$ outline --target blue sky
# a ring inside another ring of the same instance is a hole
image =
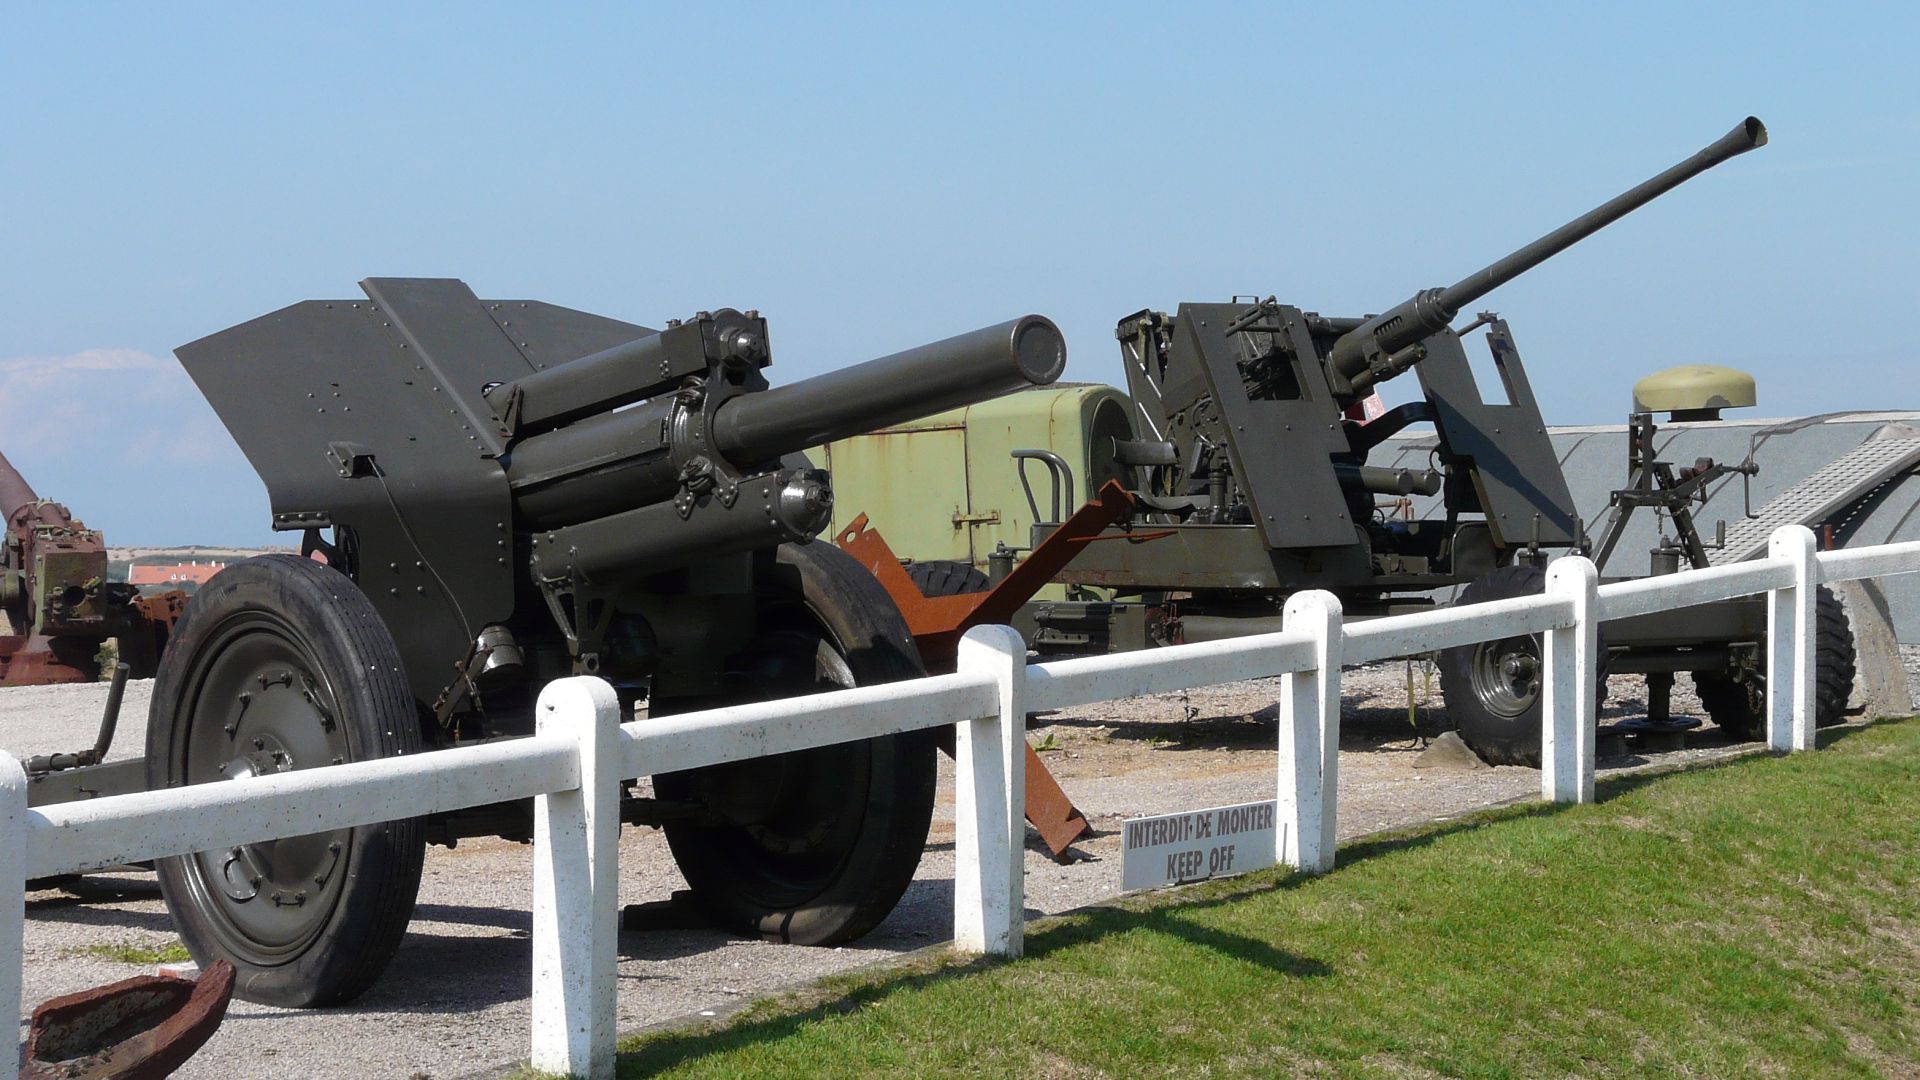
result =
[[[1918,408],[1911,325],[1920,290],[1920,10],[1910,5],[1397,5],[535,6],[334,4],[312,11],[267,5],[13,6],[0,26],[0,328],[0,447],[34,484],[120,544],[271,542],[264,490],[170,356],[174,346],[303,298],[352,296],[362,276],[457,275],[484,295],[534,297],[650,324],[712,306],[758,307],[770,320],[779,382],[1033,310],[1052,316],[1069,336],[1071,379],[1120,381],[1113,323],[1135,310],[1256,292],[1323,312],[1358,315],[1459,277],[1698,148],[1751,112],[1769,124],[1772,145],[1709,173],[1488,298],[1510,320],[1551,423],[1618,421],[1636,377],[1677,362],[1727,362],[1755,372],[1766,416],[1862,407]]]

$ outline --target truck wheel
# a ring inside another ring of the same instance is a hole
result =
[[[1541,759],[1544,662],[1543,644],[1537,635],[1525,635],[1442,650],[1438,664],[1446,710],[1462,739],[1489,763],[1538,767]],[[1465,605],[1542,593],[1546,571],[1536,566],[1514,564],[1485,573],[1463,589],[1455,603]],[[1605,701],[1605,671],[1599,673],[1598,700]]]
[[[934,801],[937,762],[933,732],[922,731],[654,777],[656,792],[664,799],[695,802],[711,814],[705,821],[668,823],[664,830],[677,865],[703,906],[723,923],[742,932],[793,944],[832,945],[862,937],[890,913],[912,879],[927,837]],[[831,544],[786,544],[758,566],[756,586],[762,600],[760,634],[732,673],[743,685],[738,700],[771,698],[914,678],[925,673],[915,646],[896,607],[872,575]]]
[[[969,563],[946,560],[932,560],[907,564],[905,570],[924,596],[931,598],[962,595],[986,592],[992,587],[987,575]]]
[[[193,596],[160,661],[147,734],[146,783],[157,790],[417,752],[422,747],[416,709],[393,638],[367,599],[348,577],[306,558],[268,554],[222,570]],[[408,926],[421,875],[424,843],[420,822],[405,820],[252,844],[161,860],[156,867],[163,895],[186,947],[202,967],[224,958],[236,968],[235,993],[248,1001],[288,1007],[323,1006],[348,1001],[363,992],[387,966]]]
[[[1815,716],[1816,727],[1827,727],[1843,722],[1856,675],[1856,656],[1853,635],[1846,611],[1837,595],[1822,585],[1816,595]],[[1693,672],[1693,678],[1704,709],[1716,725],[1737,741],[1764,740],[1766,727],[1765,670],[1732,675],[1721,672]]]

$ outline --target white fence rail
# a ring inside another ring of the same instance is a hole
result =
[[[1816,554],[1810,530],[1790,525],[1775,532],[1766,560],[1601,586],[1591,561],[1569,556],[1549,566],[1544,595],[1344,625],[1336,597],[1312,591],[1288,599],[1281,633],[1028,666],[1020,638],[1009,627],[976,627],[961,644],[957,673],[789,700],[736,706],[621,725],[613,691],[597,678],[566,679],[547,686],[538,703],[537,733],[531,738],[154,793],[133,794],[29,809],[20,762],[0,752],[0,1011],[20,1016],[25,881],[64,873],[522,798],[536,798],[531,1061],[538,1070],[599,1078],[613,1074],[619,785],[625,779],[949,724],[957,726],[955,945],[962,950],[1014,957],[1023,949],[1024,719],[1031,712],[1260,677],[1282,676],[1278,749],[1279,861],[1311,873],[1333,868],[1338,766],[1340,666],[1524,634],[1544,634],[1543,798],[1580,803],[1593,799],[1598,623],[1763,591],[1769,594],[1769,671],[1791,673],[1768,681],[1768,745],[1779,752],[1813,748],[1814,588],[1818,583],[1920,571],[1920,542]],[[0,1080],[16,1080],[16,1055],[0,1053]]]

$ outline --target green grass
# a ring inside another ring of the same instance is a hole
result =
[[[92,956],[132,965],[154,965],[166,963],[181,963],[191,960],[191,955],[181,942],[176,940],[163,946],[156,946],[129,941],[95,943],[76,950],[77,954]]]
[[[1848,732],[1820,754],[1746,760],[1720,768],[1602,785],[1596,806],[1512,808],[1342,848],[1338,871],[1318,879],[1264,873],[1030,925],[1025,960],[1003,964],[931,956],[752,1007],[731,1021],[624,1042],[621,1076],[859,1075],[1080,1076],[1866,1076],[1920,1073],[1920,720]]]

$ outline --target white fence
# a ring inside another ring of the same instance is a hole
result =
[[[1279,859],[1307,873],[1333,868],[1337,786],[1340,667],[1523,634],[1544,634],[1543,797],[1566,803],[1593,799],[1598,623],[1760,592],[1768,593],[1769,664],[1768,697],[1768,745],[1780,752],[1814,747],[1814,587],[1819,583],[1920,571],[1920,542],[1816,554],[1812,532],[1790,525],[1775,532],[1764,560],[1602,586],[1591,561],[1569,556],[1549,566],[1545,594],[1343,625],[1338,600],[1324,591],[1297,594],[1287,602],[1282,633],[1028,666],[1022,641],[1009,627],[976,627],[962,641],[956,674],[622,724],[612,689],[596,678],[572,678],[549,685],[539,699],[537,733],[530,738],[161,792],[141,793],[29,809],[19,761],[0,753],[0,1010],[20,1017],[24,882],[43,877],[528,797],[536,799],[531,1061],[538,1070],[599,1078],[613,1075],[619,785],[625,779],[949,724],[957,729],[955,946],[965,951],[1017,957],[1023,936],[1024,722],[1029,712],[1284,674],[1278,744]],[[0,1080],[16,1080],[16,1055],[2,1054]]]

